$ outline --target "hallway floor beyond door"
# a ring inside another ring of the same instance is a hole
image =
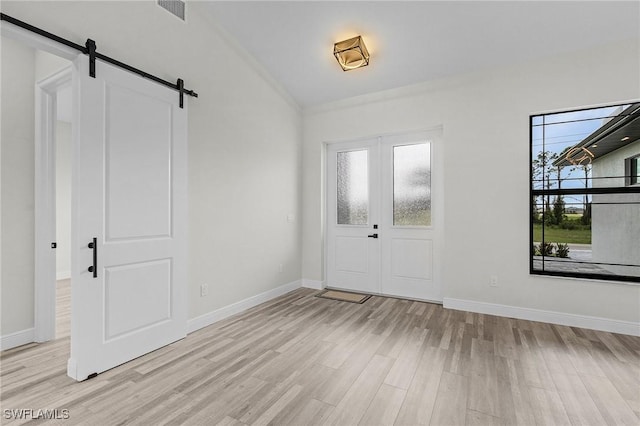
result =
[[[71,308],[71,279],[63,279],[56,282],[56,329],[55,338],[58,339],[70,336]]]

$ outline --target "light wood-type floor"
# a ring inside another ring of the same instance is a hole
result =
[[[68,409],[70,417],[64,424],[115,425],[125,424],[256,425],[301,425],[312,424],[359,425],[475,425],[490,424],[557,425],[638,425],[640,421],[640,338],[444,309],[438,305],[375,296],[361,305],[313,297],[316,291],[301,289],[192,334],[185,339],[81,383],[74,383],[65,373],[69,339],[14,349],[2,353],[2,408]]]
[[[71,279],[65,279],[56,281],[56,326],[55,333],[56,339],[70,336],[70,325],[71,303]]]

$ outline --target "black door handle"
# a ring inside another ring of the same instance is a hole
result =
[[[93,273],[93,278],[97,278],[97,239],[98,238],[94,237],[92,242],[88,243],[88,248],[94,249],[93,250],[93,265],[88,267],[88,271]]]
[[[376,239],[378,238],[378,234],[376,233],[374,234],[368,235],[369,238],[376,238]]]

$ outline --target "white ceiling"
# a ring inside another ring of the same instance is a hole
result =
[[[304,107],[486,68],[523,62],[550,55],[580,50],[626,39],[640,37],[640,2],[586,1],[507,1],[496,2],[474,1],[412,1],[289,2],[281,1],[210,1],[206,4],[214,20],[265,67],[268,72]],[[333,43],[356,35],[362,35],[371,53],[371,65],[343,73],[332,54]]]

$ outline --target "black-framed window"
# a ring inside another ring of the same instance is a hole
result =
[[[631,103],[530,116],[530,273],[535,274],[611,280],[616,281],[640,282],[640,192],[638,163],[640,159],[640,102]]]

